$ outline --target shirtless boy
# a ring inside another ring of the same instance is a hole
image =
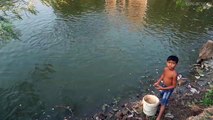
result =
[[[174,56],[172,55],[167,58],[166,67],[164,69],[163,73],[156,83],[154,83],[155,88],[161,91],[161,95],[162,97],[160,103],[161,101],[161,104],[160,111],[156,120],[160,120],[165,110],[165,107],[168,103],[169,98],[173,91],[176,86],[177,80],[177,73],[175,69],[176,66],[179,60],[177,56]],[[159,84],[163,83],[162,84],[162,85]]]

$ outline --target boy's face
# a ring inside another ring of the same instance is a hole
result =
[[[170,61],[166,61],[168,62],[166,63],[168,68],[171,70],[172,70],[176,67],[177,63],[175,61],[169,60]]]

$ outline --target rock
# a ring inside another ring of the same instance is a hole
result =
[[[122,108],[127,107],[128,104],[126,103],[121,106]]]
[[[130,111],[128,110],[122,110],[122,114],[125,115],[130,113]]]
[[[166,113],[165,116],[167,118],[173,119],[174,117],[175,116],[170,113]]]
[[[200,106],[194,105],[193,105],[192,104],[191,109],[193,113],[193,115],[197,115],[201,113],[201,112],[204,110],[199,107]]]
[[[194,94],[195,93],[199,94],[201,92],[195,89],[196,88],[191,88],[190,91]]]
[[[128,118],[132,118],[134,115],[135,114],[132,114],[128,115]]]
[[[139,117],[135,117],[135,120],[143,120],[143,119]]]
[[[124,117],[120,120],[128,120],[128,116],[124,115],[126,116],[122,116]]]
[[[113,117],[113,113],[111,112],[110,112],[107,114],[108,118],[112,118]]]
[[[106,111],[108,107],[111,107],[107,104],[104,104],[102,107],[102,111],[105,112]]]
[[[197,62],[199,63],[203,61],[203,60],[207,60],[213,58],[213,41],[212,40],[208,40],[207,43],[204,44],[201,49],[199,55]]]
[[[213,118],[212,113],[213,115],[213,106],[212,106],[208,108],[207,108],[201,113],[195,116],[192,116],[186,119],[187,120],[212,120]]]
[[[102,113],[97,113],[99,114],[94,115],[95,120],[103,120],[107,118],[107,116],[106,115]]]
[[[178,80],[182,78],[182,75],[180,73],[177,77],[177,81]]]
[[[201,86],[205,86],[209,83],[206,81],[198,81],[197,83]]]
[[[178,79],[178,86],[181,86],[185,84],[187,79]]]
[[[183,94],[187,93],[188,89],[187,87],[183,86],[179,87],[176,87],[174,91],[174,93],[175,93],[182,96]]]
[[[206,70],[210,69],[208,68],[213,69],[213,59],[209,59],[211,60],[205,61],[202,63],[203,68],[208,69]]]
[[[181,74],[180,73],[177,77],[177,82],[178,86],[181,86],[185,84],[187,79],[188,78],[183,78]]]
[[[201,92],[196,89],[192,87],[191,86],[191,85],[186,86],[188,87],[193,94],[195,93],[199,94]]]
[[[121,111],[117,111],[119,112],[116,112],[115,117],[118,119],[122,119],[124,115]]]
[[[136,101],[132,107],[133,111],[138,114],[142,113],[143,109],[143,105],[142,101],[138,101],[137,103]]]
[[[196,80],[197,79],[200,79],[200,76],[199,75],[195,75]]]
[[[201,75],[203,78],[204,74],[204,71],[201,69],[197,68],[196,70],[200,77]]]
[[[115,108],[111,109],[115,112],[117,112],[119,110]]]
[[[207,112],[213,115],[213,106],[211,107],[206,109]]]

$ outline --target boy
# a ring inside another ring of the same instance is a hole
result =
[[[168,103],[169,98],[173,91],[176,86],[177,80],[177,73],[175,69],[176,66],[178,62],[179,61],[177,56],[174,56],[172,55],[167,58],[166,67],[164,69],[163,73],[156,83],[154,83],[155,88],[161,91],[161,96],[162,96],[161,100],[161,104],[160,111],[156,120],[160,120],[165,110],[165,107]],[[162,82],[162,85],[159,84]]]

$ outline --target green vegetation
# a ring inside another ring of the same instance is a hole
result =
[[[202,104],[206,106],[210,106],[213,105],[213,89],[212,89],[208,91],[205,95],[202,101]]]

